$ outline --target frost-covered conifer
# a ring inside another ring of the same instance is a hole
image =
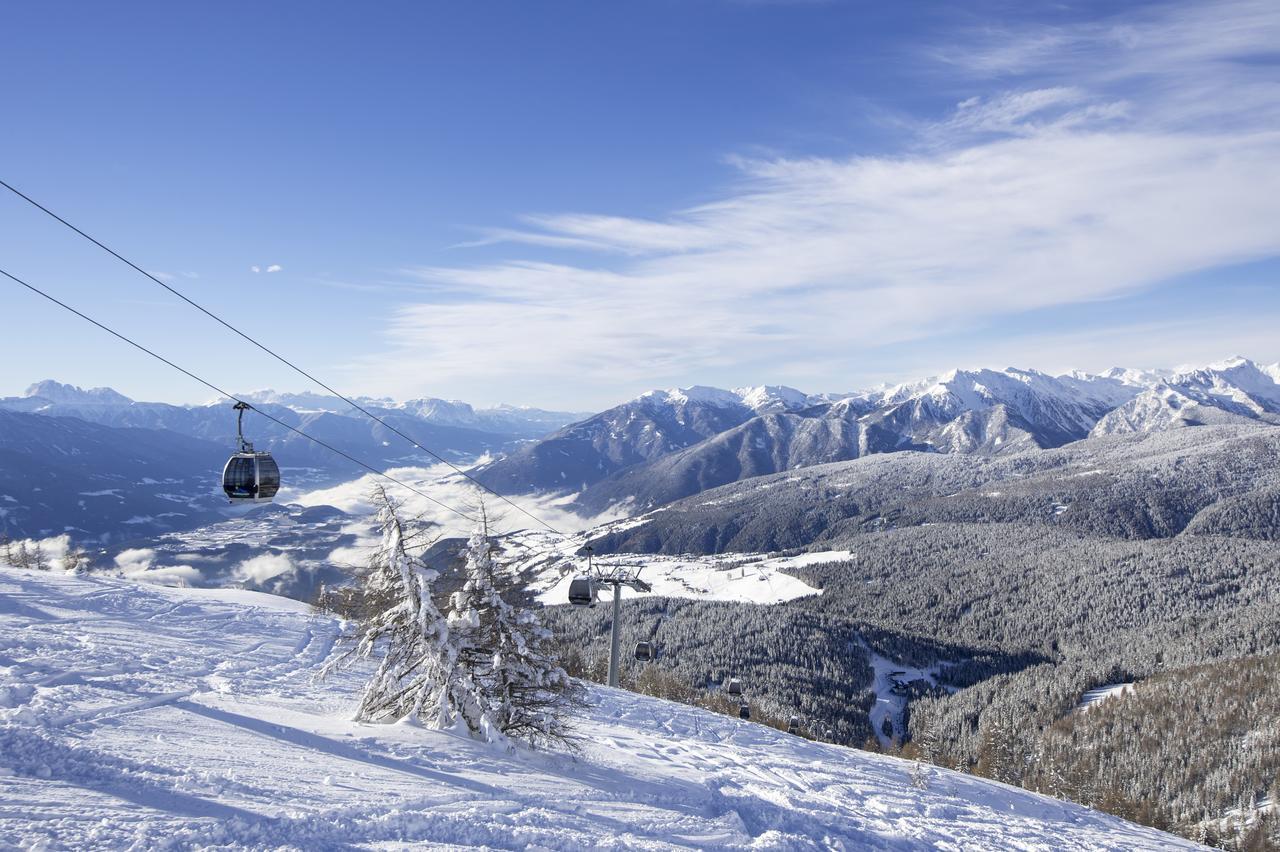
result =
[[[438,574],[409,552],[409,542],[423,535],[425,529],[400,517],[398,504],[379,485],[373,492],[382,539],[362,576],[365,611],[357,644],[351,651],[335,660],[326,671],[357,658],[381,657],[378,667],[365,689],[355,719],[362,721],[393,721],[404,718],[417,719],[436,728],[451,725],[467,690],[459,675],[456,647],[447,622],[433,601],[433,586]]]
[[[503,594],[505,583],[494,561],[485,508],[480,506],[481,521],[464,548],[465,582],[451,598],[449,626],[458,644],[459,662],[480,694],[484,714],[475,722],[466,718],[472,731],[495,743],[512,736],[533,745],[567,742],[570,738],[563,717],[567,707],[581,700],[581,689],[560,666],[551,649],[551,632],[544,628],[532,609],[515,606]]]

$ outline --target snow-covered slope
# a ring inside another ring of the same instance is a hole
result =
[[[773,604],[822,593],[785,571],[812,564],[847,559],[851,555],[846,551],[809,553],[793,557],[771,557],[765,554],[743,554],[660,556],[613,553],[597,562],[596,566],[633,572],[650,585],[654,596],[762,604]],[[587,540],[636,523],[635,519],[603,525],[571,536],[541,531],[523,531],[496,541],[504,561],[509,560],[523,583],[544,605],[566,604],[569,584],[574,577],[587,572],[587,559],[581,555]],[[636,597],[637,593],[624,587],[623,598]]]
[[[763,475],[874,454],[913,450],[998,456],[1030,449],[1054,447],[1085,437],[1100,417],[1133,397],[1139,390],[1114,378],[1053,377],[1036,371],[1009,369],[1003,370],[952,371],[944,375],[806,408],[768,411],[688,447],[670,452],[603,477],[576,499],[583,511],[600,514],[619,504],[641,511],[724,484]]]
[[[939,376],[853,395],[829,403],[807,396],[808,406],[765,409],[752,418],[682,449],[678,447],[602,477],[574,498],[583,512],[600,514],[620,506],[638,512],[735,481],[820,464],[906,450],[995,456],[1060,446],[1086,437],[1159,431],[1190,426],[1280,422],[1280,388],[1273,371],[1237,356],[1202,368],[1163,371],[1114,368],[1099,376],[1078,372],[1055,377],[1032,370],[954,370]],[[720,391],[726,405],[741,392]]]
[[[317,684],[313,674],[332,652],[340,625],[333,620],[309,615],[295,602],[249,592],[162,589],[109,580],[0,569],[0,848],[360,848],[441,845],[500,848],[1031,849],[1125,850],[1195,848],[1193,844],[1071,804],[931,767],[926,790],[913,786],[911,763],[808,741],[763,726],[620,691],[594,688],[594,705],[577,720],[584,744],[581,756],[506,754],[453,732],[349,723],[355,675]]]
[[[1206,404],[1167,384],[1145,391],[1126,404],[1115,409],[1100,419],[1091,432],[1092,436],[1117,435],[1158,431],[1202,425],[1248,423],[1251,418]]]
[[[661,458],[723,432],[755,417],[757,412],[736,392],[700,386],[681,389],[652,391],[558,431],[507,456],[477,469],[475,473],[485,484],[507,494],[538,491],[562,493],[575,492],[624,469]],[[774,396],[763,392],[752,400],[764,406],[773,405]]]
[[[1103,417],[1092,430],[1092,435],[1105,435],[1160,431],[1191,426],[1255,421],[1280,425],[1280,369],[1260,366],[1245,358],[1237,356],[1205,367],[1183,370],[1170,375]]]

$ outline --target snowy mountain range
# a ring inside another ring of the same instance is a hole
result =
[[[0,398],[0,532],[18,537],[70,533],[82,541],[106,536],[115,542],[208,523],[224,505],[218,477],[229,453],[235,449],[236,415],[225,400],[191,406],[135,401],[109,388],[86,389],[49,380],[33,384],[23,396]],[[564,424],[581,415],[510,407],[476,410],[465,403],[423,399],[402,403],[364,399],[362,403],[396,429],[449,458],[464,464],[483,454],[503,451]],[[263,392],[245,395],[271,416],[377,468],[430,465],[436,461],[333,396]],[[281,459],[290,486],[316,486],[351,480],[364,470],[279,424],[252,413],[245,418],[246,436]]]
[[[358,402],[395,428],[452,460],[465,462],[483,454],[502,451],[580,418],[582,414],[504,407],[477,410],[463,402],[421,399],[401,403],[363,398]],[[109,388],[83,389],[51,380],[32,385],[23,396],[0,398],[0,410],[45,416],[69,417],[107,427],[163,430],[218,444],[230,451],[235,447],[236,418],[227,400],[187,406],[135,401]],[[315,394],[282,394],[270,390],[242,395],[271,416],[366,462],[380,467],[433,464],[433,460],[338,398]],[[285,467],[310,469],[311,481],[335,481],[360,474],[358,467],[279,424],[251,413],[245,420],[246,435],[259,447],[279,454]]]
[[[655,390],[585,419],[573,413],[504,407],[477,410],[466,403],[427,398],[401,402],[362,398],[361,403],[415,440],[463,464],[486,454],[497,457],[474,470],[477,478],[504,494],[570,495],[570,508],[584,515],[642,511],[726,484],[797,468],[905,450],[994,457],[1061,446],[1089,437],[1155,432],[1209,424],[1280,425],[1280,364],[1264,366],[1239,357],[1202,367],[1176,370],[1112,369],[1101,375],[1078,373],[1053,376],[1031,370],[954,370],[936,377],[852,394],[809,394],[784,386]],[[18,535],[51,534],[68,527],[93,537],[120,533],[120,522],[138,519],[133,533],[173,529],[208,522],[205,502],[217,496],[217,471],[234,442],[234,416],[225,401],[196,407],[134,401],[108,388],[89,389],[47,381],[32,386],[24,396],[0,399],[0,411],[9,417],[2,447],[8,459],[0,486],[18,505],[1,506],[0,526]],[[432,460],[332,396],[263,391],[246,395],[270,415],[378,468],[430,465]],[[257,445],[277,454],[292,484],[313,487],[353,478],[361,469],[276,423],[251,415],[245,428]],[[135,487],[149,448],[170,446],[147,478],[175,483],[193,477],[200,484],[161,492],[186,494],[182,507],[157,503],[154,491]],[[83,496],[123,490],[151,501],[142,511],[100,511],[104,499]],[[63,471],[56,479],[43,475],[47,467]],[[136,428],[160,434],[141,440]],[[181,449],[165,435],[188,439]],[[66,421],[51,428],[50,417]]]
[[[403,412],[426,422],[444,426],[450,426],[525,439],[541,437],[568,423],[587,417],[589,413],[552,411],[529,407],[504,405],[479,410],[466,402],[428,397],[398,402],[389,398],[355,397],[362,406],[381,413]],[[352,414],[351,406],[335,396],[311,393],[283,393],[267,389],[244,394],[241,398],[256,403],[281,405],[299,412],[312,411],[325,411],[337,414]]]
[[[48,379],[31,385],[21,397],[0,397],[0,408],[25,412],[78,417],[103,424],[184,429],[199,437],[220,437],[234,433],[233,417],[226,416],[227,400],[217,400],[197,407],[135,401],[110,388],[86,389]],[[480,432],[506,440],[536,438],[587,415],[579,412],[558,412],[533,408],[502,405],[488,409],[476,409],[463,401],[422,398],[399,402],[386,398],[356,397],[356,402],[382,416],[405,415],[430,424]],[[312,393],[283,393],[268,389],[239,394],[239,397],[273,412],[287,410],[305,418],[328,414],[365,419],[344,401],[331,395]]]
[[[478,470],[479,477],[490,485],[513,492],[545,491],[576,494],[576,505],[593,515],[618,504],[645,509],[731,482],[790,469],[902,450],[994,456],[1059,446],[1091,436],[1150,432],[1212,423],[1280,424],[1280,365],[1260,366],[1238,357],[1201,368],[1172,371],[1113,369],[1102,375],[1076,373],[1054,376],[1031,370],[955,370],[936,377],[841,397],[810,395],[784,387],[726,391],[705,387],[651,392],[546,437]]]
[[[631,467],[656,460],[702,442],[761,415],[782,411],[802,410],[810,404],[811,398],[794,389],[782,387],[746,388],[734,391],[698,386],[692,388],[653,391],[560,430],[501,459],[478,469],[478,478],[500,491],[573,491]]]
[[[1100,420],[1092,434],[1117,434],[1129,432],[1146,432],[1211,423],[1239,423],[1256,422],[1280,424],[1280,364],[1259,366],[1241,356],[1203,368],[1182,371],[1148,382],[1138,395]]]

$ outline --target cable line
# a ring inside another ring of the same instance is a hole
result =
[[[477,519],[362,461],[320,439],[315,437],[240,399],[161,355],[89,316],[46,292],[0,268],[0,274],[31,291],[169,366],[223,396],[245,405],[266,418],[365,469],[475,524]]]
[[[501,500],[545,528],[560,535],[566,534],[497,491],[483,483],[436,452],[424,446],[394,426],[258,341],[128,259],[8,183],[0,179],[0,185],[114,257],[172,294],[312,382],[335,396],[405,440],[418,449],[439,461],[478,487]]]

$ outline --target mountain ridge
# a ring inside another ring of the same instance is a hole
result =
[[[1077,372],[1055,375],[1017,368],[961,370],[835,398],[784,388],[754,406],[746,405],[753,389],[724,390],[702,386],[649,392],[570,427],[476,470],[482,481],[510,491],[570,494],[583,513],[598,514],[619,509],[639,511],[737,480],[873,454],[907,450],[996,456],[1060,446],[1092,436],[1149,432],[1213,423],[1280,423],[1280,366],[1265,367],[1238,356],[1203,367],[1164,371],[1114,367],[1099,375]]]

